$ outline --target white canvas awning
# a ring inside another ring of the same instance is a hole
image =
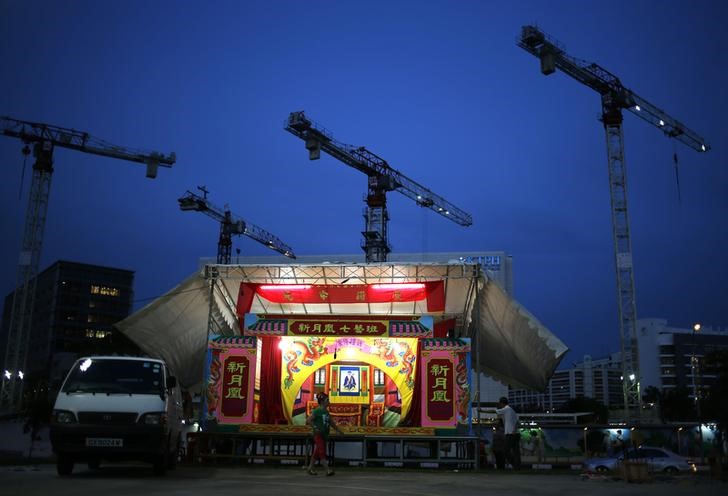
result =
[[[478,371],[486,374],[511,386],[541,391],[545,389],[551,376],[568,349],[560,340],[514,299],[508,296],[498,284],[482,278],[473,319],[474,341],[478,356]]]
[[[236,335],[240,329],[235,310],[240,283],[267,284],[315,284],[326,285],[445,281],[445,310],[434,315],[436,321],[456,319],[456,335],[474,337],[477,369],[508,384],[541,390],[545,388],[552,373],[567,350],[566,346],[495,283],[487,279],[478,265],[458,263],[382,263],[373,264],[353,263],[208,265],[205,269],[192,275],[175,288],[114,326],[139,345],[146,354],[165,359],[184,387],[193,388],[202,381],[208,326],[211,334]],[[424,302],[329,304],[289,304],[273,303],[256,296],[250,312],[262,314],[307,314],[410,315],[427,313]]]

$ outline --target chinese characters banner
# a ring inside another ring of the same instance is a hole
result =
[[[399,315],[395,316],[345,315],[268,315],[246,314],[244,321],[244,331],[246,335],[315,336],[387,337],[431,337],[433,333],[433,316],[415,316]]]
[[[455,427],[457,421],[455,407],[455,386],[454,382],[455,366],[453,354],[448,351],[432,351],[423,353],[423,357],[421,363],[423,380],[421,385],[423,416],[422,414],[422,427]]]
[[[230,349],[220,355],[221,374],[219,398],[217,416],[219,423],[244,423],[252,421],[253,390],[255,365],[251,360],[249,351],[244,349]]]
[[[426,301],[428,313],[442,312],[445,308],[445,300],[444,281],[428,281],[419,283],[369,284],[321,285],[302,284],[298,285],[283,284],[262,285],[247,283],[241,283],[237,303],[237,311],[240,316],[249,312],[253,299],[256,295],[272,303],[287,304],[345,304],[368,303],[392,303]]]

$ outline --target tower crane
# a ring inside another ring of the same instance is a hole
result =
[[[289,258],[296,258],[293,250],[274,235],[237,216],[233,215],[227,206],[223,209],[212,204],[207,198],[208,190],[203,186],[197,188],[204,194],[201,196],[188,190],[178,201],[181,211],[198,211],[204,213],[220,223],[220,230],[217,259],[217,264],[231,264],[232,235],[245,235]]]
[[[606,134],[611,206],[611,213],[617,288],[618,313],[621,345],[623,393],[625,409],[629,412],[633,408],[641,410],[639,361],[636,328],[636,311],[632,254],[627,203],[626,174],[622,125],[622,111],[626,110],[663,131],[667,137],[676,139],[698,152],[706,152],[711,148],[704,139],[685,125],[624,86],[616,76],[600,66],[568,55],[563,47],[536,26],[522,26],[518,46],[540,59],[541,71],[544,75],[552,74],[558,69],[600,94],[602,110],[600,119],[604,126]]]
[[[27,157],[32,152],[35,160],[25,220],[24,233],[19,261],[16,289],[13,296],[5,359],[5,376],[0,394],[0,411],[16,412],[22,399],[22,382],[20,374],[25,367],[35,300],[36,278],[39,266],[53,167],[53,153],[56,146],[86,153],[145,164],[147,178],[156,178],[158,166],[171,167],[175,161],[175,154],[165,155],[158,152],[146,152],[114,145],[93,137],[87,133],[47,124],[25,121],[3,116],[0,120],[0,129],[3,135],[20,139],[25,143],[23,154]]]
[[[311,161],[319,159],[321,150],[368,176],[368,190],[366,199],[365,224],[362,248],[366,255],[366,262],[384,262],[391,251],[388,240],[388,223],[389,217],[386,206],[386,192],[396,191],[413,200],[420,206],[429,209],[462,226],[472,226],[472,216],[390,166],[385,160],[363,147],[357,147],[336,141],[327,130],[308,119],[301,110],[290,114],[286,123],[285,130],[304,140]]]

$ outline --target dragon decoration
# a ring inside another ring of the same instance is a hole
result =
[[[284,385],[286,389],[290,388],[294,381],[294,373],[300,372],[299,364],[309,367],[313,365],[315,361],[328,352],[324,345],[325,338],[321,337],[311,337],[305,341],[297,340],[293,341],[289,349],[283,354],[283,359],[286,363],[287,376],[284,380]]]
[[[468,412],[470,400],[470,394],[468,378],[468,369],[466,361],[466,355],[463,353],[458,353],[457,362],[455,369],[455,377],[457,396],[456,405],[458,419],[460,423],[468,424]]]
[[[402,341],[395,344],[391,340],[385,339],[374,339],[375,355],[386,363],[387,367],[397,367],[401,358],[401,367],[398,372],[405,375],[405,383],[410,389],[414,389],[414,378],[413,378],[415,355],[407,343]],[[394,349],[398,347],[398,352]]]
[[[219,384],[221,377],[221,367],[219,359],[219,354],[213,353],[212,359],[210,363],[208,380],[206,389],[207,417],[209,418],[213,418],[218,401],[218,396]]]

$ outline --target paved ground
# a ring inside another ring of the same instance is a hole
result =
[[[559,473],[499,473],[491,471],[404,471],[389,469],[342,468],[332,477],[307,475],[300,467],[243,466],[237,467],[182,466],[162,477],[154,477],[150,466],[120,464],[103,467],[97,471],[90,471],[83,466],[77,466],[71,477],[58,477],[53,464],[31,466],[0,466],[0,495],[27,496],[75,496],[79,494],[109,496],[147,495],[270,496],[280,495],[353,496],[401,495],[444,496],[482,496],[490,493],[500,496],[522,495],[535,496],[613,496],[617,495],[652,496],[667,496],[678,495],[695,496],[728,494],[728,484],[710,480],[706,475],[681,478],[661,478],[649,483],[635,484],[609,478],[586,478],[576,473],[563,472]]]

